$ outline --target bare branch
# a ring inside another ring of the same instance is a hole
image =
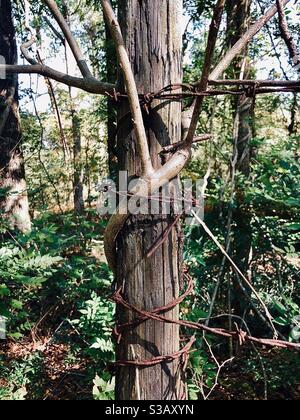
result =
[[[264,26],[270,20],[274,17],[277,12],[277,6],[273,6],[253,25],[249,29],[241,38],[228,52],[225,56],[213,71],[210,76],[210,79],[218,79],[222,74],[230,65],[237,55],[240,54],[245,47]],[[287,5],[291,0],[283,0],[282,3],[283,6]]]
[[[63,46],[64,45],[66,44],[65,39],[60,33],[54,26],[50,20],[47,16],[44,16],[43,18],[55,36],[59,39]]]
[[[111,84],[102,82],[94,77],[92,75],[78,45],[71,32],[64,18],[58,8],[55,1],[51,0],[44,0],[63,32],[68,42],[83,76],[83,78],[75,77],[69,75],[58,71],[44,64],[39,62],[32,58],[28,50],[35,43],[35,38],[33,35],[28,23],[26,23],[27,30],[32,34],[30,40],[21,45],[21,51],[24,57],[31,65],[10,65],[0,64],[0,74],[38,74],[68,86],[78,88],[90,93],[106,95],[114,93],[115,86]],[[26,22],[28,19],[26,12]],[[63,36],[59,38],[63,41]]]
[[[197,87],[199,91],[203,91],[207,90],[209,78],[210,71],[212,62],[221,22],[225,5],[226,0],[218,0],[218,1],[215,7],[213,16],[209,31],[207,47],[203,67],[203,71],[201,81]],[[189,147],[192,143],[195,135],[202,106],[204,101],[204,97],[203,96],[196,99],[193,113],[190,126],[186,141],[186,143]]]
[[[162,152],[161,150],[160,154],[164,154],[173,153],[180,148],[186,145],[185,141],[183,139],[183,141],[163,147]],[[213,139],[213,135],[211,134],[204,134],[194,138],[192,144],[194,144],[202,142]]]
[[[27,60],[30,64],[35,65],[39,63],[31,57],[29,52],[28,51],[28,50],[36,41],[35,37],[32,35],[30,40],[29,41],[22,44],[20,48],[21,50],[21,52],[26,60],[26,62]]]
[[[108,93],[113,94],[115,86],[107,83],[102,82],[93,77],[87,79],[71,76],[61,72],[55,70],[43,64],[27,65],[0,65],[0,73],[17,74],[38,74],[43,76],[48,77],[56,81],[72,87],[78,88],[90,93],[106,95]]]
[[[107,23],[116,46],[117,54],[119,63],[122,69],[129,101],[133,122],[135,132],[139,149],[142,166],[142,176],[146,177],[152,174],[154,170],[152,165],[146,132],[145,130],[139,97],[133,73],[119,24],[116,17],[110,2],[110,0],[101,0],[104,13]]]
[[[83,54],[68,25],[65,19],[59,9],[57,5],[55,0],[42,0],[47,5],[56,21],[61,29],[71,49],[76,61],[79,68],[84,78],[87,78],[93,76],[90,70]]]
[[[300,72],[300,55],[297,48],[292,35],[289,29],[288,23],[286,17],[282,0],[276,0],[279,18],[279,22],[281,35],[285,42],[289,51],[290,57],[295,66],[296,70]]]

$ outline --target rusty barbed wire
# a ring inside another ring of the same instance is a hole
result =
[[[238,342],[241,346],[250,343],[256,344],[267,347],[295,350],[300,351],[300,344],[290,342],[276,339],[269,339],[253,337],[244,331],[235,323],[236,331],[231,331],[221,328],[213,328],[200,323],[183,320],[174,320],[167,318],[162,315],[179,305],[189,296],[194,292],[193,280],[186,269],[184,276],[187,282],[187,288],[182,296],[166,305],[155,309],[151,311],[142,310],[131,304],[123,298],[122,293],[123,286],[116,291],[111,298],[112,301],[138,315],[136,319],[128,323],[116,326],[114,332],[116,338],[118,343],[121,341],[123,332],[134,328],[147,321],[151,320],[176,325],[187,328],[208,333],[225,338],[233,339]],[[192,336],[188,344],[179,351],[171,355],[159,356],[152,359],[139,361],[137,360],[120,360],[115,363],[116,366],[150,367],[163,363],[170,363],[179,358],[184,357],[185,361],[192,349],[192,347],[195,342],[194,336]]]
[[[263,81],[250,80],[246,81],[222,80],[220,81],[211,81],[210,85],[226,85],[231,86],[235,85],[240,87],[237,89],[210,89],[203,91],[199,91],[193,84],[177,84],[169,85],[155,92],[148,92],[143,94],[139,94],[140,102],[142,107],[148,114],[150,104],[155,100],[167,100],[182,101],[189,98],[205,97],[224,96],[228,95],[239,96],[245,95],[252,98],[254,95],[278,93],[296,93],[300,92],[300,81],[275,81],[277,80]],[[106,91],[106,95],[112,99],[117,103],[121,100],[127,99],[128,95],[124,93],[118,92],[114,89],[113,94]],[[181,89],[183,90],[180,92],[174,92]]]
[[[236,331],[231,331],[221,328],[213,328],[200,323],[183,320],[172,320],[162,315],[172,310],[178,306],[189,296],[193,294],[194,290],[193,281],[186,268],[183,274],[187,284],[187,289],[181,296],[168,304],[154,309],[150,311],[140,309],[130,303],[122,296],[123,290],[123,285],[112,295],[111,300],[117,304],[138,315],[134,320],[125,324],[116,325],[113,332],[118,344],[122,339],[122,334],[126,331],[133,329],[150,320],[176,325],[189,329],[205,332],[221,337],[235,340],[242,346],[248,343],[257,344],[268,347],[274,347],[300,351],[300,344],[290,342],[276,339],[269,339],[253,337],[244,331],[235,323]],[[156,92],[139,95],[142,109],[148,114],[150,113],[150,106],[154,100],[171,100],[182,101],[188,98],[206,97],[228,95],[244,95],[253,98],[253,106],[255,106],[255,97],[260,94],[300,92],[300,85],[299,81],[286,83],[279,81],[229,81],[212,81],[211,84],[220,84],[237,85],[240,89],[215,89],[203,91],[198,91],[196,86],[188,84],[183,84],[169,85]],[[180,350],[170,355],[162,355],[146,360],[119,360],[115,362],[115,366],[131,366],[143,368],[165,363],[170,363],[178,359],[182,359],[183,364],[186,365],[188,360],[189,355],[196,340],[194,334],[185,346]],[[166,231],[162,239],[155,244],[147,254],[148,259],[160,245],[161,246],[167,235],[180,219],[181,215],[175,218],[170,227]],[[127,99],[127,95],[114,90],[114,94],[106,93],[117,103],[121,100]],[[116,136],[120,125],[130,114],[130,111],[120,119],[116,130],[115,136]],[[210,139],[212,135],[206,135],[205,139]],[[182,88],[183,92],[174,92]]]

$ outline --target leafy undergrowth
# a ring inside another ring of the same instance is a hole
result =
[[[61,400],[84,399],[93,399],[90,379],[86,369],[90,360],[77,357],[75,361],[70,358],[70,346],[62,343],[58,344],[48,343],[48,339],[37,342],[33,342],[26,340],[22,340],[16,343],[10,342],[6,345],[0,347],[0,356],[5,367],[2,371],[2,378],[0,381],[0,399]]]
[[[0,382],[0,399],[20,400],[24,399],[37,400],[89,400],[105,398],[113,398],[113,384],[106,381],[98,376],[94,378],[96,367],[93,358],[78,354],[74,356],[71,343],[77,339],[71,333],[68,344],[62,342],[66,340],[54,342],[47,338],[39,339],[38,343],[26,338],[16,343],[12,341],[0,346],[0,356],[9,375],[3,375],[3,367]],[[267,396],[269,400],[300,400],[300,373],[292,379],[288,372],[299,370],[295,356],[279,351],[263,351],[261,355],[264,366],[254,358],[245,350],[234,361],[222,370],[217,384],[210,396],[209,400],[263,400]],[[203,399],[203,395],[197,395],[197,399]],[[105,388],[109,389],[108,393],[103,392]]]
[[[113,367],[114,347],[112,336],[115,308],[109,300],[112,290],[113,279],[103,257],[103,233],[104,225],[92,211],[83,218],[76,218],[71,215],[46,215],[35,221],[32,232],[27,235],[10,235],[3,227],[0,251],[0,315],[7,318],[7,340],[0,342],[0,400],[71,400],[114,399]],[[300,399],[300,371],[299,353],[260,350],[260,356],[248,348],[239,349],[233,361],[225,365],[218,378],[216,364],[199,335],[197,349],[191,355],[188,371],[190,399],[203,399],[203,395],[216,400],[263,400],[267,395],[269,399]],[[282,291],[278,293],[274,256],[265,248],[263,256],[257,252],[257,259],[255,263],[256,284],[274,317],[281,332],[291,339],[300,339],[290,333],[295,330],[294,320],[299,316],[299,302],[292,299],[298,295],[298,284],[294,273],[286,263],[281,263],[284,276]],[[193,322],[206,317],[210,301],[203,298],[211,295],[210,277],[218,267],[217,252],[210,242],[194,232],[187,244],[185,257],[195,280],[196,294],[182,305],[182,315]],[[221,343],[213,337],[207,337],[220,363],[228,357],[228,342]],[[267,332],[259,329],[254,317],[249,326],[254,333],[264,337]],[[223,314],[225,305],[219,298],[217,310]],[[221,320],[215,326],[224,327]],[[289,240],[294,240],[290,234]]]
[[[7,320],[7,340],[0,342],[0,399],[69,399],[112,398],[110,364],[114,359],[114,347],[111,339],[114,313],[114,305],[107,299],[111,292],[111,275],[103,259],[103,248],[101,240],[104,226],[92,211],[83,218],[76,218],[71,215],[47,215],[36,221],[30,234],[13,236],[3,229],[2,245],[0,249],[0,315]]]
[[[212,394],[211,399],[218,400],[300,400],[300,379],[299,356],[290,352],[274,350],[272,351],[263,350],[261,353],[261,359],[253,358],[245,351],[236,357],[232,364],[224,369],[221,373],[218,384],[215,390]]]

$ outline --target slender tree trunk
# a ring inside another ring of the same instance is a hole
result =
[[[78,115],[72,94],[72,89],[70,86],[69,91],[69,98],[71,117],[72,129],[73,151],[73,191],[74,211],[76,215],[81,215],[85,212],[84,199],[84,187],[83,182],[84,178],[82,158],[81,124],[79,115]],[[67,3],[63,0],[62,2],[63,6],[63,13],[66,20],[68,23],[70,29],[71,27],[71,22]],[[65,52],[66,68],[67,74],[69,69],[69,65],[67,47],[65,43]]]
[[[51,103],[52,109],[54,113],[58,128],[60,133],[61,143],[64,155],[65,163],[67,163],[69,158],[69,151],[65,134],[63,126],[61,114],[56,98],[55,93],[52,82],[49,78],[45,78],[45,83],[47,87],[49,96]]]
[[[10,224],[11,228],[15,228],[23,232],[30,230],[31,226],[30,218],[23,156],[21,148],[21,135],[20,120],[18,104],[18,81],[17,76],[7,76],[6,80],[0,80],[0,188],[8,192],[4,195],[0,194],[0,211],[4,213]],[[17,64],[17,48],[13,23],[11,2],[8,0],[0,0],[0,54],[5,60],[6,64]]]
[[[251,157],[252,153],[251,146],[254,130],[254,122],[253,99],[245,95],[233,100],[234,114],[234,131],[233,135],[234,145],[234,159],[236,162],[236,174],[241,173],[247,180],[251,172]],[[235,222],[233,251],[235,259],[239,267],[251,281],[251,276],[249,272],[249,260],[252,244],[251,216],[245,203],[244,190],[238,183],[236,186],[236,198],[237,204],[233,216]],[[251,13],[251,6],[252,0],[229,0],[227,4],[228,20],[228,32],[229,46],[232,47],[249,28]],[[247,79],[251,78],[251,68],[248,48],[245,48],[241,56],[234,62],[232,69],[233,73],[232,77],[238,79]],[[248,305],[243,293],[239,286],[235,286],[233,301],[233,307],[236,313],[243,315]]]
[[[181,264],[180,251],[180,233],[178,227],[173,229],[166,242],[150,258],[146,257],[147,252],[174,219],[172,216],[131,216],[118,240],[118,251],[119,261],[118,284],[124,286],[124,296],[132,304],[141,309],[152,310],[172,302],[179,294]],[[182,83],[182,37],[180,21],[182,17],[182,0],[119,0],[120,21],[134,72],[139,93],[146,93],[158,90],[171,83]],[[185,393],[181,379],[180,360],[169,363],[163,363],[155,366],[138,369],[126,366],[118,369],[116,395],[118,400],[161,400],[184,399]],[[177,326],[149,320],[136,328],[123,332],[121,341],[117,350],[117,359],[122,360],[145,360],[160,356],[170,355],[180,349],[179,330]],[[163,103],[153,103],[149,115],[144,114],[152,158],[155,168],[160,166],[158,154],[162,146],[179,141],[181,137],[181,103],[167,101]],[[128,113],[128,104],[121,104],[119,111],[119,129],[118,140],[119,168],[128,171],[130,176],[140,175],[141,169],[130,117],[124,118]],[[118,311],[118,320],[122,325],[136,317],[131,312],[119,306]],[[171,319],[178,319],[179,314],[177,308],[164,314]]]
[[[291,136],[297,133],[297,126],[298,122],[297,120],[297,116],[299,112],[298,94],[296,93],[294,93],[291,105],[291,120],[288,129],[290,136]]]
[[[237,169],[244,175],[248,177],[250,173],[251,153],[251,147],[250,143],[253,137],[253,102],[252,98],[245,95],[237,98],[233,100],[235,116],[234,138],[238,155],[237,164]],[[228,39],[229,47],[231,47],[242,37],[249,27],[250,23],[252,0],[230,0],[227,2],[228,22]],[[252,69],[250,64],[249,51],[246,47],[240,56],[235,61],[232,69],[233,73],[232,77],[238,79],[245,79],[250,78]]]
[[[72,102],[71,107],[72,107],[71,111],[72,127],[73,145],[74,167],[73,185],[74,193],[74,210],[76,215],[80,215],[84,214],[85,209],[84,200],[84,191],[83,180],[84,176],[83,172],[82,155],[81,130],[80,118]],[[71,103],[73,100],[72,95],[70,91],[70,97]]]
[[[107,103],[107,142],[108,154],[109,174],[111,179],[114,179],[116,175],[117,169],[116,142],[116,126],[117,118],[114,101],[112,98],[108,98]],[[105,46],[106,48],[106,65],[107,83],[113,83],[117,78],[117,59],[116,54],[115,47],[108,28],[105,24],[106,38]]]

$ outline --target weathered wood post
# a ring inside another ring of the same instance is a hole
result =
[[[182,263],[180,253],[181,244],[179,227],[173,229],[168,238],[152,257],[147,258],[146,254],[174,219],[172,216],[153,215],[145,216],[138,215],[130,217],[118,240],[118,285],[124,285],[124,296],[129,303],[141,309],[150,310],[166,305],[178,297],[181,267]],[[157,91],[168,85],[182,82],[182,0],[120,0],[119,5],[119,20],[134,73],[139,93],[144,94]],[[130,366],[123,366],[118,369],[116,397],[120,400],[160,400],[183,399],[185,394],[181,379],[180,359],[169,363],[163,363],[150,367],[137,368]],[[148,360],[158,356],[172,355],[180,348],[179,326],[148,320],[137,327],[124,331],[117,352],[117,359],[122,360]],[[180,101],[153,101],[148,116],[145,112],[145,121],[152,160],[155,170],[161,165],[159,154],[162,146],[181,141],[181,116],[182,106]],[[130,117],[123,118],[128,112],[128,103],[122,103],[119,109],[119,132],[118,137],[119,169],[128,171],[129,176],[141,176],[141,167]],[[122,324],[132,321],[136,316],[129,310],[118,307],[118,321]],[[177,307],[164,315],[176,320],[180,314]]]

